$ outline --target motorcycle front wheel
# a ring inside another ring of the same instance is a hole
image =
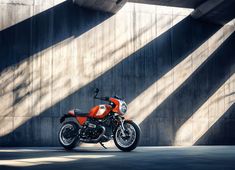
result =
[[[117,147],[121,150],[127,152],[129,152],[135,149],[138,145],[140,138],[140,130],[139,126],[138,126],[132,121],[125,121],[124,124],[125,130],[124,132],[125,134],[122,133],[122,127],[120,126],[119,125],[115,131],[114,136],[114,142]]]
[[[78,140],[77,134],[79,129],[79,127],[75,122],[69,121],[71,122],[66,122],[61,126],[58,136],[60,144],[67,150],[71,150],[76,147]]]

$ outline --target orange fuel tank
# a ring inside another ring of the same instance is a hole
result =
[[[109,105],[98,105],[96,106],[95,106],[92,108],[91,109],[88,116],[89,117],[100,119],[101,119],[108,115],[109,113],[112,109],[113,108]]]

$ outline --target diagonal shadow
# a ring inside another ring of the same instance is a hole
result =
[[[57,136],[56,136],[59,126],[58,117],[65,113],[70,109],[80,105],[87,110],[94,104],[98,104],[92,98],[93,91],[94,87],[99,87],[104,95],[109,95],[118,94],[126,97],[127,104],[130,102],[137,96],[165,73],[171,69],[209,38],[214,33],[222,26],[196,21],[189,16],[167,31],[137,51],[91,82],[70,95],[43,112],[37,117],[33,117],[9,134],[0,138],[0,144],[2,145],[23,146],[58,145]],[[45,131],[48,135],[49,140],[45,143],[41,141]],[[44,122],[40,122],[40,119],[46,118],[54,116],[54,120],[50,119]]]
[[[14,65],[47,48],[64,40],[70,37],[77,37],[88,30],[102,22],[113,14],[82,8],[73,4],[72,0],[68,0],[64,2],[21,22],[1,31],[0,32],[0,56],[1,60],[0,65],[0,73],[6,68],[10,66]]]
[[[198,68],[175,92],[171,95],[157,108],[144,120],[140,125],[143,130],[147,132],[142,139],[141,144],[144,145],[148,144],[153,145],[173,145],[175,137],[177,131],[192,115],[223,83],[229,78],[234,71],[234,66],[235,60],[233,52],[233,45],[235,42],[235,33],[233,33],[211,56],[209,60]],[[149,137],[155,135],[154,139]]]
[[[233,104],[223,115],[213,126],[209,128],[207,132],[199,139],[197,141],[195,144],[196,145],[234,145],[235,143],[235,137],[234,133],[235,129],[235,104]]]

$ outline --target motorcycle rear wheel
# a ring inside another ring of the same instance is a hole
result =
[[[76,147],[79,139],[78,139],[77,135],[72,137],[66,137],[66,135],[71,135],[72,132],[73,133],[78,133],[79,127],[75,122],[69,121],[70,122],[66,122],[62,125],[58,134],[59,142],[66,150],[71,150]],[[70,134],[68,134],[69,132]]]
[[[125,137],[123,137],[123,134],[121,132],[121,126],[117,127],[117,128],[114,133],[114,142],[117,147],[118,148],[123,151],[125,152],[129,152],[135,149],[138,145],[140,138],[140,129],[138,125],[137,125],[132,121],[125,121],[124,124],[124,126],[128,134],[129,133],[130,134]]]

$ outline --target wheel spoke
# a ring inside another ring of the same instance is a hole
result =
[[[75,130],[73,126],[74,125],[69,124],[65,124],[61,129],[59,136],[60,138],[61,143],[65,145],[69,145],[76,139],[72,137],[71,136],[72,131],[73,131]]]
[[[124,148],[130,147],[135,141],[136,139],[136,133],[135,129],[131,124],[127,123],[125,125],[126,130],[125,128],[125,131],[128,132],[124,134],[126,135],[123,135],[121,130],[121,126],[119,126],[116,132],[116,140],[118,144],[119,145]]]

